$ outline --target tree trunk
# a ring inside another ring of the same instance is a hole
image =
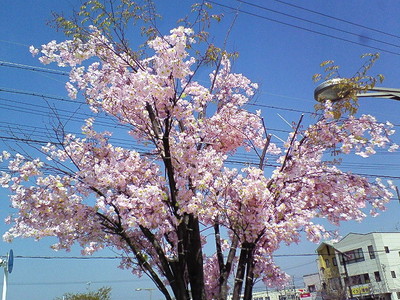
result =
[[[249,246],[247,260],[246,272],[245,287],[243,300],[251,300],[252,298],[252,294],[254,282],[254,258],[255,244],[251,243]]]
[[[241,253],[240,253],[238,265],[235,280],[232,300],[239,300],[240,298],[240,294],[242,289],[244,276],[245,274],[245,270],[248,253],[248,243],[243,243],[241,247]]]
[[[254,274],[254,253],[255,245],[254,243],[244,242],[241,247],[241,251],[239,259],[235,281],[232,300],[239,300],[243,285],[244,280],[245,282],[245,292],[243,300],[252,300],[252,294]],[[246,281],[244,279],[246,274]]]
[[[205,300],[204,275],[203,262],[203,258],[200,232],[199,223],[198,219],[191,215],[189,216],[188,231],[189,242],[187,252],[187,266],[190,284],[192,296],[192,300]]]
[[[217,297],[218,300],[226,300],[228,296],[228,282],[229,276],[231,272],[234,258],[235,258],[237,246],[238,246],[239,239],[238,239],[237,235],[234,235],[232,239],[232,243],[225,264],[221,263],[219,263],[220,268],[219,289],[219,293]],[[217,248],[218,249],[220,249],[221,253],[221,257],[222,255],[221,244]],[[216,233],[218,232],[219,235],[219,227]],[[220,240],[216,239],[219,243],[220,244]],[[222,259],[223,261],[223,256]]]

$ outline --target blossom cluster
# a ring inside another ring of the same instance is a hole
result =
[[[194,80],[193,66],[197,61],[188,53],[188,45],[193,42],[191,29],[180,27],[171,30],[169,35],[158,37],[148,43],[155,55],[139,61],[128,53],[120,52],[93,26],[87,40],[74,39],[59,43],[54,41],[42,46],[41,50],[30,48],[33,55],[41,54],[40,61],[71,67],[70,79],[66,86],[70,97],[75,98],[82,92],[93,112],[104,112],[128,127],[133,139],[154,146],[150,156],[142,155],[137,151],[114,146],[109,141],[110,133],[99,133],[94,129],[95,119],[88,119],[82,128],[84,138],[66,134],[63,146],[47,145],[42,150],[48,161],[4,153],[0,159],[9,160],[9,172],[2,172],[0,179],[1,186],[11,189],[11,204],[19,213],[8,220],[13,226],[4,237],[8,240],[19,236],[39,239],[45,236],[55,236],[60,240],[55,249],[68,249],[77,241],[88,255],[107,246],[114,246],[129,253],[129,246],[116,234],[121,234],[151,259],[149,263],[163,273],[162,265],[152,244],[142,229],[149,230],[159,242],[167,258],[172,261],[179,257],[177,229],[185,216],[190,215],[198,219],[205,229],[216,224],[224,227],[227,233],[225,243],[227,250],[234,239],[238,237],[238,248],[244,243],[254,244],[255,274],[267,283],[281,283],[288,278],[273,262],[272,255],[283,243],[299,242],[301,228],[311,241],[318,241],[327,234],[321,225],[312,223],[314,218],[323,217],[335,224],[347,220],[362,220],[365,216],[365,208],[369,203],[373,214],[382,209],[391,196],[390,189],[379,180],[372,182],[361,176],[342,171],[336,166],[325,161],[325,157],[333,149],[340,149],[342,154],[354,153],[363,157],[373,155],[378,147],[388,147],[391,152],[399,147],[390,143],[391,125],[378,123],[372,116],[351,117],[338,121],[331,117],[332,108],[328,102],[324,118],[300,132],[292,132],[282,150],[270,142],[266,154],[280,155],[277,161],[278,167],[268,176],[261,168],[249,167],[239,170],[227,167],[227,158],[241,148],[248,150],[255,148],[263,149],[267,141],[259,112],[251,112],[243,108],[258,87],[242,74],[233,73],[228,57],[221,57],[221,67],[211,73],[209,88]],[[210,299],[217,291],[219,275],[215,256],[206,257],[205,278]],[[141,269],[126,259],[122,264],[137,273]]]

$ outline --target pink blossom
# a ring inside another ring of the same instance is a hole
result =
[[[242,74],[234,73],[229,58],[222,57],[220,69],[211,72],[209,86],[203,85],[193,78],[196,59],[192,57],[188,45],[194,42],[191,29],[179,27],[172,30],[168,36],[154,38],[148,45],[153,52],[152,56],[136,62],[128,53],[118,53],[111,42],[93,26],[86,41],[75,39],[58,43],[54,41],[40,47],[41,61],[71,67],[70,78],[66,85],[69,96],[74,99],[81,92],[94,114],[105,113],[127,127],[130,135],[135,142],[152,148],[146,153],[114,145],[108,140],[112,133],[96,131],[96,118],[88,118],[82,128],[83,138],[67,133],[61,146],[49,144],[41,149],[45,157],[44,161],[15,154],[2,153],[1,159],[8,162],[8,171],[1,173],[0,184],[11,191],[10,201],[17,214],[8,219],[12,226],[3,238],[8,241],[16,237],[31,237],[37,239],[52,235],[59,238],[53,249],[69,249],[77,242],[88,255],[110,245],[133,256],[122,260],[121,267],[130,268],[137,276],[150,269],[166,281],[168,276],[164,264],[178,262],[188,249],[182,251],[182,232],[194,222],[200,225],[198,244],[205,246],[212,228],[221,227],[225,235],[220,241],[224,258],[232,245],[237,250],[232,261],[231,277],[238,266],[237,259],[242,245],[254,245],[254,278],[261,278],[267,284],[281,284],[288,278],[273,261],[273,253],[284,243],[288,244],[300,241],[300,230],[304,231],[310,241],[317,242],[328,234],[320,224],[312,223],[315,218],[325,218],[333,224],[348,220],[363,220],[368,207],[374,215],[390,200],[392,183],[385,184],[380,180],[373,182],[362,176],[342,171],[337,164],[325,160],[333,149],[341,155],[354,154],[364,157],[374,155],[379,148],[399,149],[390,141],[393,125],[380,123],[370,115],[334,120],[331,103],[327,103],[324,117],[303,130],[291,133],[281,150],[272,140],[265,152],[269,161],[275,159],[277,166],[270,174],[258,167],[249,166],[240,170],[229,168],[229,159],[237,151],[262,151],[267,140],[259,112],[250,112],[244,108],[259,87]],[[209,300],[218,295],[221,271],[216,253],[203,253],[206,290]],[[40,50],[30,47],[33,55]],[[185,234],[194,232],[192,227]]]

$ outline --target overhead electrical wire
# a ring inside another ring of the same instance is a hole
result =
[[[38,71],[46,73],[53,74],[68,75],[68,73],[66,72],[59,71],[55,69],[43,68],[39,68],[34,66],[28,65],[24,65],[12,62],[6,61],[0,61],[0,67],[3,66],[11,66],[11,65],[16,68],[22,69],[30,71]],[[276,97],[280,97],[289,99],[302,100],[307,100],[297,97],[296,97],[285,95],[270,93],[262,93],[260,94],[265,94]],[[8,92],[11,93],[19,90],[6,89],[6,87],[4,92]],[[261,104],[253,103],[252,103],[248,105],[261,106],[263,106]],[[274,107],[271,106],[271,108],[275,108],[285,110],[289,110],[288,108],[284,108]],[[51,99],[52,96],[46,95],[44,96],[48,97]],[[20,92],[24,92],[25,91],[18,91]],[[307,113],[311,113],[309,112],[304,112]],[[71,99],[66,99],[69,100]],[[301,112],[303,111],[298,111]]]
[[[14,258],[17,259],[29,259],[52,260],[114,260],[118,260],[124,258],[121,256],[39,256],[19,255],[15,255]],[[312,253],[302,253],[280,254],[274,254],[271,256],[278,258],[293,257],[297,257],[320,256],[325,256],[327,253],[321,253],[316,252]],[[378,254],[383,253],[381,254],[387,253],[386,250],[382,249],[384,250],[362,251],[360,251],[364,254],[368,254],[372,253]],[[390,251],[400,251],[397,247],[393,249],[390,249]]]
[[[49,282],[12,282],[8,284],[11,286],[24,286],[43,285],[69,285],[84,284],[88,285],[92,284],[96,284],[127,283],[132,283],[136,281],[143,281],[143,278],[134,278],[136,279],[126,280],[100,280],[102,281],[95,280],[83,281],[79,281]]]
[[[26,91],[1,87],[0,88],[0,92],[10,93],[17,94],[40,97],[46,99],[56,100],[68,102],[78,104],[82,104],[76,100],[74,100],[62,97],[51,95],[47,95],[34,92],[30,91]],[[304,113],[311,114],[315,114],[314,112],[299,110],[288,108],[269,105],[254,103],[249,103],[246,105],[255,106],[269,108],[273,109]],[[46,72],[52,74],[50,73],[55,72],[58,70],[51,69],[45,69],[40,72]],[[36,71],[33,66],[27,66],[26,70],[32,71]],[[290,98],[289,96],[279,95],[275,95],[277,96],[286,97],[286,98]],[[13,64],[20,65],[15,63],[10,62],[6,62],[5,63],[9,64]],[[0,66],[2,66],[1,62]],[[45,71],[49,70],[49,72]]]
[[[365,47],[383,52],[395,55],[400,56],[400,52],[396,52],[388,50],[378,47],[368,45],[358,42],[326,33],[296,25],[275,19],[271,18],[258,14],[238,8],[223,4],[213,1],[207,1],[218,6],[223,7],[228,9],[255,17],[259,18],[276,23],[294,28],[308,32],[316,34],[327,37],[341,41]]]
[[[343,33],[344,33],[358,37],[360,37],[360,34],[349,31],[332,26],[324,24],[300,17],[295,16],[290,14],[271,9],[261,5],[259,5],[249,2],[242,0],[235,0],[238,2],[267,11],[277,14],[281,15],[298,20],[308,23],[316,25],[337,31]],[[387,45],[395,47],[400,48],[400,45],[391,43],[381,40],[376,39],[371,37],[368,37],[369,40]]]
[[[58,100],[61,101],[68,102],[76,104],[82,104],[74,100],[62,97],[51,95],[47,95],[34,92],[30,92],[21,90],[5,88],[4,87],[0,87],[0,92],[4,92],[9,93],[26,95],[40,97],[46,99]]]
[[[13,110],[18,112],[22,112],[30,114],[34,114],[44,116],[49,116],[49,110],[53,109],[53,107],[34,104],[14,100],[6,98],[0,97],[0,101],[5,101],[23,105],[24,107],[6,104],[8,105],[2,105],[0,102],[0,107],[3,107],[4,109]],[[60,119],[64,119],[81,122],[85,119],[95,116],[93,114],[85,113],[77,111],[73,111],[60,108],[56,108],[57,113],[56,117],[60,117]],[[127,128],[127,125],[117,123],[113,121],[113,119],[106,116],[96,115],[96,123],[100,125],[114,127]],[[68,115],[62,114],[58,114],[58,112],[68,113]],[[82,105],[82,103],[76,102],[74,103],[78,105]],[[40,110],[36,108],[46,109],[46,111]],[[27,106],[32,107],[27,109]],[[79,115],[83,118],[78,118]],[[38,95],[35,96],[39,97]]]
[[[400,39],[399,35],[392,34],[388,32],[382,31],[375,28],[370,27],[360,24],[343,19],[330,15],[316,11],[297,5],[280,0],[273,0],[273,1],[302,10],[328,18],[338,21],[346,23],[350,25],[358,27],[372,31],[379,33],[379,34],[388,36]],[[240,0],[236,0],[239,1],[240,3]]]
[[[48,110],[44,111],[38,110],[36,108],[50,109],[49,107],[27,103],[10,99],[0,97],[0,101],[3,100],[5,101],[23,105],[24,107],[17,106],[13,105],[2,105],[0,102],[0,107],[3,107],[4,109],[11,110],[24,113],[45,116],[49,116]],[[62,109],[56,109],[66,114],[58,114],[55,116],[61,120],[65,119],[76,122],[83,122],[84,118],[93,116],[90,114],[79,112]],[[106,116],[96,116],[96,124],[109,128],[111,126],[115,128],[124,129],[129,129],[126,125],[115,122],[113,122],[113,119]],[[277,128],[267,127],[267,131],[277,132],[290,133],[292,130],[286,130]],[[2,126],[1,124],[5,124],[3,127],[7,130],[7,127],[18,129],[18,126],[14,126],[14,123],[4,122],[0,122],[0,129]],[[284,109],[278,107],[265,105],[268,107],[275,109]],[[33,108],[29,109],[25,106],[32,106]],[[80,115],[83,118],[79,118]],[[33,128],[31,125],[29,128]],[[294,110],[289,109],[290,111]]]
[[[139,281],[150,281],[150,279],[145,279],[136,277],[135,279],[135,277],[131,279],[123,279],[117,280],[119,279],[103,280],[97,280],[75,281],[63,281],[41,282],[13,282],[8,284],[18,286],[25,285],[29,286],[36,285],[68,285],[83,284],[87,285],[96,284],[105,284],[105,283],[109,284],[114,283],[112,284],[119,283],[131,283]]]
[[[46,144],[52,141],[47,140],[42,140],[31,138],[36,135],[35,134],[30,132],[23,137],[9,136],[0,136],[0,139],[7,140],[18,141],[26,143],[31,143]],[[241,161],[230,160],[229,163],[235,164],[248,165],[259,164],[253,161],[253,162],[250,160],[254,160],[255,156],[251,156],[253,157],[248,158],[247,157],[245,161],[239,160]],[[360,172],[360,175],[370,177],[378,177],[394,179],[399,179],[398,177],[394,176],[387,175],[369,174],[361,174]],[[283,131],[285,130],[273,129],[268,129],[273,131],[276,130]],[[277,166],[271,165],[265,165],[268,167],[275,167]],[[371,165],[370,167],[365,167],[363,168],[371,169]],[[125,141],[124,139],[120,139],[121,142]],[[345,167],[345,164],[342,164],[342,167]],[[31,93],[25,92],[29,95]],[[59,142],[52,142],[56,144]],[[147,150],[143,149],[142,150],[146,152],[146,151]],[[27,136],[31,137],[29,138],[25,137]],[[284,132],[289,132],[288,130]],[[54,99],[58,99],[58,96],[57,98]],[[43,114],[46,115],[47,117],[47,114]],[[124,143],[127,144],[128,142]],[[118,124],[115,125],[118,126]],[[37,96],[39,95],[34,95]]]
[[[52,74],[68,76],[69,74],[68,72],[52,69],[40,67],[36,67],[28,65],[21,64],[10,62],[4,61],[0,61],[0,66],[10,67],[15,68],[23,69],[31,71],[42,72]]]
[[[52,141],[50,132],[46,128],[32,127],[32,131],[26,132],[28,131],[23,132],[23,129],[8,122],[0,122],[0,132],[13,132],[14,135],[8,136],[1,135],[0,140],[9,140],[26,143],[32,143],[45,144],[49,143],[61,145],[60,141]],[[340,165],[343,169],[350,168],[355,168],[367,170],[397,169],[400,166],[392,163],[384,164],[370,164],[366,165],[363,163],[347,163],[345,162]],[[236,159],[228,159],[227,162],[232,164],[247,165],[258,165],[256,154],[239,153],[234,156]],[[113,145],[123,147],[132,146],[132,144],[129,140],[112,136],[110,139]],[[135,149],[144,154],[148,154],[151,149],[147,147],[142,147],[138,145],[135,145]],[[267,167],[277,167],[277,164],[266,164]],[[19,131],[22,135],[22,138],[16,135]],[[68,131],[70,133],[79,136],[80,134]],[[273,157],[269,159],[275,160]],[[289,133],[291,131],[284,131]],[[40,140],[37,138],[43,138]],[[374,176],[380,176],[375,174]],[[387,176],[386,174],[381,176]]]
[[[41,94],[30,91],[16,90],[18,89],[0,88],[0,92],[12,93],[16,94],[20,94],[39,97],[46,99],[57,100],[64,101],[76,104],[81,104],[81,102],[74,100],[57,96]],[[285,111],[302,113],[307,114],[314,115],[317,113],[310,111],[308,111],[277,106],[258,103],[247,103],[248,106],[252,106],[261,107]],[[281,95],[273,94],[273,96],[288,98],[293,98],[299,100],[299,97],[293,97],[285,95]],[[47,72],[48,69],[50,72],[55,72],[58,70],[44,68],[41,72]],[[27,66],[27,70],[31,71],[35,71],[33,66]],[[9,62],[4,63],[11,64],[20,65],[20,64]],[[400,126],[400,125],[394,123],[394,126]],[[85,114],[88,116],[92,116],[93,115]],[[4,97],[3,100],[7,100]]]
[[[0,101],[6,101],[7,105],[0,104],[4,109],[13,110],[18,112],[27,113],[45,116],[49,116],[49,112],[53,107],[23,102],[7,98],[0,97]],[[77,105],[82,105],[82,102],[76,101],[61,97],[48,95],[27,91],[3,88],[0,88],[0,92],[14,93],[43,98],[44,99],[50,99],[60,101],[67,101]],[[82,122],[86,118],[93,117],[93,114],[82,112],[68,110],[60,108],[56,108],[57,112],[60,111],[69,115],[61,114],[57,114],[58,117],[74,121]],[[95,115],[96,123],[105,126],[111,126],[115,128],[127,128],[127,126],[116,122],[111,118],[105,115]],[[278,110],[283,110],[291,112],[296,112],[313,115],[315,112],[294,109],[262,104],[250,104],[248,105],[268,108]],[[275,128],[267,127],[268,130],[272,131],[288,133],[292,131]],[[10,102],[18,105],[9,105]],[[45,109],[46,111],[38,109],[37,108]],[[28,109],[27,106],[33,107]],[[79,115],[83,118],[78,118]]]
[[[82,104],[82,102],[80,102],[66,98],[56,96],[37,93],[35,92],[12,89],[1,87],[0,88],[0,92],[19,94],[38,97],[45,99],[55,100],[73,103],[76,104]],[[295,109],[276,106],[263,104],[255,103],[249,103],[246,105],[252,106],[268,108],[273,109],[286,111],[291,112],[295,112],[309,114],[315,114],[315,112],[301,110]]]
[[[12,93],[40,97],[45,99],[49,99],[68,102],[76,104],[82,104],[80,102],[66,98],[56,96],[41,94],[37,93],[5,88],[0,88],[0,92]],[[0,66],[4,66],[18,68],[30,71],[43,72],[51,74],[64,75],[68,75],[68,73],[52,69],[35,67],[11,62],[0,61]],[[300,110],[281,107],[269,105],[253,103],[249,103],[248,105],[288,111],[310,114],[316,114],[313,112]],[[43,140],[24,138],[20,138],[12,136],[11,137],[1,136],[0,138],[18,141],[27,142],[48,143]],[[33,113],[33,110],[24,110],[20,108],[11,108],[9,104],[6,108],[9,109],[27,113]],[[63,111],[69,113],[73,113],[77,115],[87,116],[88,117],[92,115],[82,113],[72,112],[66,110],[62,110],[57,109],[57,111]],[[231,163],[238,164],[254,164],[250,161],[233,161],[232,159]],[[74,121],[82,121],[82,119],[68,117],[64,115],[57,115],[61,118],[67,118]],[[102,124],[97,121],[95,122],[100,125],[108,126],[113,125],[118,128],[120,124],[110,124],[104,123]],[[283,132],[290,132],[289,130],[285,130],[268,128],[268,130]],[[48,116],[48,112],[35,111],[38,113],[47,116]],[[238,0],[238,1],[249,5],[258,6],[247,2]],[[395,178],[392,176],[384,175],[380,177]],[[9,100],[16,104],[19,101]],[[0,100],[8,100],[3,98],[0,98]],[[370,176],[367,174],[362,174],[365,176]],[[32,133],[27,134],[32,136]],[[373,176],[380,176],[378,175],[370,175]],[[25,103],[24,103],[24,105],[30,105]],[[45,106],[39,106],[43,108]]]
[[[354,44],[360,45],[391,54],[400,55],[400,53],[398,53],[375,47],[368,46],[364,44],[318,32],[275,20],[270,19],[260,15],[254,15],[253,13],[247,12],[211,1],[209,2],[247,14],[297,28]],[[15,256],[16,259],[34,259],[55,260],[59,259],[66,260],[108,260],[121,259],[121,257],[114,256],[94,257],[62,257],[40,256]],[[45,68],[34,67],[26,65],[0,61],[0,66],[16,68],[33,71],[65,76],[69,73]],[[27,92],[2,88],[0,88],[0,92],[4,92],[27,95],[56,100],[77,103],[76,101],[60,97],[40,94],[32,92]],[[315,22],[270,9],[244,1],[236,0],[239,2],[293,18],[317,25],[339,31],[339,29]],[[300,7],[296,5],[290,4],[283,1],[275,0],[274,1],[288,5],[338,20],[357,26],[363,27],[377,32],[384,33],[361,25],[337,18]],[[76,281],[74,282],[58,282],[36,283],[10,283],[13,285],[40,285],[77,284],[88,283],[88,281]],[[261,104],[252,103],[248,105],[302,113],[313,114],[313,112],[299,110]],[[297,254],[277,254],[273,257],[298,257],[319,256],[315,253],[301,253]],[[90,281],[90,283],[114,283],[131,282],[135,280],[107,280],[103,281]],[[23,138],[7,137],[0,136],[0,139],[11,139],[23,141],[46,143],[45,141],[24,139]],[[395,47],[400,48],[400,46],[375,39],[369,38],[371,40]],[[400,177],[381,175],[375,175],[384,178],[400,179]],[[355,173],[355,174],[365,176],[376,176],[372,175]],[[355,33],[344,31],[344,32],[352,35],[356,35]],[[20,110],[20,112],[30,112],[27,108],[25,111]],[[40,113],[39,109],[35,112],[31,110],[32,113]],[[306,264],[289,268],[291,269],[305,265]],[[277,131],[288,132],[283,130],[273,129]],[[399,36],[386,34],[395,37],[400,38]],[[239,162],[231,161],[234,163],[241,163]],[[382,251],[373,251],[376,252],[384,252]],[[62,111],[68,112],[66,109]],[[83,115],[81,112],[77,114]],[[399,199],[393,199],[397,201]]]

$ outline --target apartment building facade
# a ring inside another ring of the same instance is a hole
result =
[[[372,232],[374,233],[363,234],[351,233],[337,242],[324,242],[317,248],[318,258],[318,264],[322,287],[321,292],[324,299],[359,299],[366,300],[371,299],[400,300],[400,232],[388,232],[384,233]]]

